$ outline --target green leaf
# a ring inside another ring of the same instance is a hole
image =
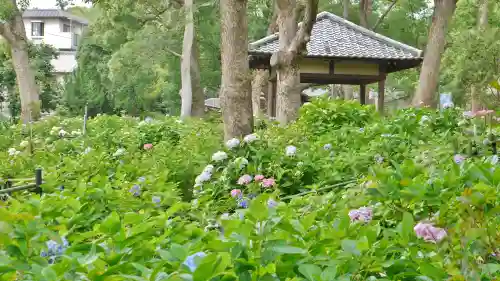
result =
[[[48,281],[57,280],[57,275],[55,271],[50,267],[47,267],[42,270],[42,274]]]
[[[322,272],[321,276],[321,280],[326,281],[334,280],[337,274],[337,266],[329,266]]]
[[[311,264],[301,264],[300,266],[299,264],[298,270],[306,279],[312,281],[319,280],[319,278],[321,274],[321,269],[319,266]]]
[[[102,223],[100,226],[100,231],[106,234],[111,235],[112,235],[118,232],[121,228],[121,224],[120,219],[117,213],[116,212],[112,212]]]
[[[352,254],[358,256],[361,254],[360,250],[356,247],[357,241],[353,240],[345,239],[341,241],[341,246],[344,251],[350,254]]]
[[[403,240],[404,244],[405,244],[409,243],[410,237],[413,231],[414,224],[415,224],[412,214],[405,212],[403,215],[403,219],[401,223],[401,236]]]
[[[271,248],[275,252],[283,254],[304,254],[308,252],[304,249],[296,247],[290,246],[282,246],[278,245]]]
[[[204,281],[209,280],[218,275],[224,272],[226,268],[230,265],[231,262],[229,254],[223,253],[218,255],[216,254],[211,254],[202,259],[199,265],[193,274],[193,281]]]

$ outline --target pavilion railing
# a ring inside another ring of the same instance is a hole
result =
[[[43,182],[42,175],[42,169],[38,168],[35,171],[35,178],[8,179],[4,180],[2,185],[0,182],[0,198],[5,198],[7,194],[9,196],[14,192],[28,190],[32,191],[41,195],[42,191],[41,186]],[[20,185],[16,185],[16,183],[25,183],[28,182],[32,182],[26,184]]]

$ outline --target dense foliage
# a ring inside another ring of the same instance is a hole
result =
[[[32,125],[32,139],[29,126],[0,126],[0,178],[30,177],[36,166],[44,169],[43,196],[20,191],[0,203],[0,280],[401,280],[494,280],[499,277],[500,213],[500,173],[497,156],[492,156],[490,143],[498,132],[491,125],[491,112],[482,112],[476,117],[451,108],[441,112],[410,109],[386,119],[374,118],[374,108],[354,104],[318,100],[302,108],[302,118],[286,128],[272,126],[244,138],[222,142],[219,125],[202,122],[182,122],[174,118],[144,118],[98,116],[89,120],[86,135],[81,135],[82,120],[51,117]]]

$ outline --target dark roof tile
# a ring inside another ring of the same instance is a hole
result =
[[[422,59],[422,51],[369,30],[328,12],[322,12],[317,15],[317,19],[313,27],[310,40],[307,45],[307,56],[315,57],[358,58],[387,59]],[[278,34],[273,34],[250,44],[250,48],[249,52],[252,54],[271,54],[275,52],[279,49]]]

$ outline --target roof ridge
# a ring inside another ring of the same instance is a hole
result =
[[[327,11],[323,11],[318,14],[316,20],[326,18],[343,24],[357,31],[373,38],[379,41],[383,41],[387,43],[396,47],[403,48],[415,53],[419,57],[421,57],[423,51],[416,48],[406,44],[397,41],[381,34],[375,32],[345,19]]]
[[[381,42],[394,47],[404,49],[414,54],[418,57],[422,56],[423,51],[411,46],[397,41],[388,37],[375,32],[344,19],[334,14],[327,11],[323,11],[318,13],[316,17],[316,22],[325,18],[339,23],[345,26]],[[274,33],[256,41],[249,43],[249,50],[255,49],[265,44],[278,38],[278,33]]]

